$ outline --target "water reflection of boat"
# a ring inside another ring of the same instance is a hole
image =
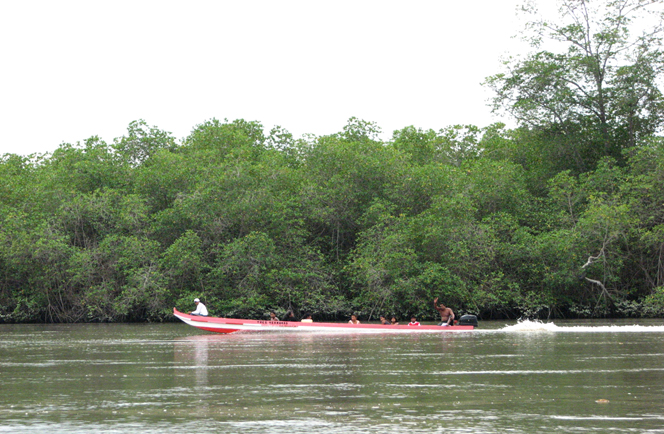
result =
[[[195,316],[183,313],[174,308],[174,315],[187,324],[202,330],[219,333],[231,333],[239,331],[283,331],[314,332],[323,331],[327,332],[362,333],[371,333],[396,332],[413,333],[432,332],[437,333],[444,332],[467,331],[473,330],[477,324],[477,318],[473,315],[465,315],[460,318],[459,325],[449,326],[424,325],[420,326],[397,325],[365,324],[331,323],[315,322],[311,323],[301,322],[274,321],[239,319],[216,317],[207,317]]]

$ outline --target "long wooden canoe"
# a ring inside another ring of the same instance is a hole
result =
[[[373,333],[391,332],[418,333],[426,332],[433,333],[463,331],[474,331],[474,325],[462,325],[448,326],[426,325],[416,326],[398,325],[362,324],[311,322],[296,322],[256,320],[196,316],[183,313],[174,308],[174,315],[187,324],[202,330],[219,333],[231,333],[241,331],[261,331],[314,332]]]

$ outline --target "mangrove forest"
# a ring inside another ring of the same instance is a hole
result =
[[[269,311],[311,313],[315,320],[345,319],[352,313],[367,321],[385,315],[434,320],[433,298],[437,297],[458,314],[473,313],[483,319],[526,318],[659,317],[664,314],[664,105],[659,86],[664,68],[660,25],[638,33],[629,26],[639,13],[661,13],[662,1],[638,0],[605,1],[563,0],[557,24],[532,18],[527,28],[534,49],[528,56],[506,60],[501,71],[485,80],[494,93],[494,110],[516,120],[516,126],[443,125],[437,130],[406,126],[384,139],[376,123],[352,117],[336,134],[295,137],[281,126],[266,130],[259,121],[209,119],[194,127],[183,140],[140,119],[130,124],[125,135],[108,143],[95,136],[44,154],[0,156],[0,322],[85,322],[162,321],[172,319],[172,308],[192,311],[194,298],[201,298],[213,316],[265,318]]]

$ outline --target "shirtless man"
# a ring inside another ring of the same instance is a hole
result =
[[[434,300],[434,308],[438,311],[441,316],[441,322],[437,325],[444,326],[449,326],[454,325],[454,315],[453,311],[449,308],[442,304],[438,305],[438,296]]]

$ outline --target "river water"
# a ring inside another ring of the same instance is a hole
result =
[[[201,433],[530,433],[664,433],[664,320],[657,321],[521,323],[480,322],[480,328],[471,332],[408,335],[402,334],[249,333],[225,335],[206,333],[180,323],[166,324],[0,325],[0,433],[159,433],[183,431]]]

